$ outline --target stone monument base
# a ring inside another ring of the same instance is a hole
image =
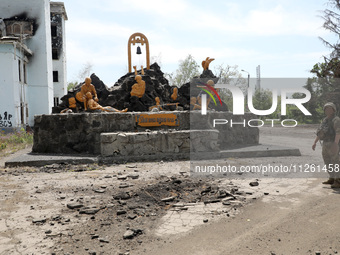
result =
[[[202,116],[200,111],[173,111],[169,112],[154,112],[100,113],[51,114],[35,116],[33,153],[82,154],[88,154],[105,157],[142,157],[146,156],[162,158],[165,154],[177,158],[189,158],[190,153],[218,152],[235,146],[256,145],[259,140],[259,131],[257,127],[253,127],[238,125],[231,127],[227,125],[220,125],[213,127],[213,119],[232,119],[236,122],[241,123],[241,121],[247,122],[256,117],[250,113],[240,117],[234,116],[229,112],[212,112],[206,116]]]

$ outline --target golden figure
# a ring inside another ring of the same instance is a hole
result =
[[[156,106],[159,106],[160,108],[160,101],[159,97],[157,97],[155,98]]]
[[[196,109],[201,109],[202,107],[202,103],[201,96],[198,96],[197,98],[198,106],[197,104]],[[209,111],[210,109],[208,106],[208,104],[210,101],[211,100],[207,99],[207,105],[206,106]]]
[[[160,101],[160,98],[158,97],[155,98],[156,105],[154,106],[149,107],[149,110],[151,110],[155,108],[160,109],[158,110],[163,110],[163,107],[162,106],[176,106],[176,111],[178,108],[179,103],[172,103],[162,104],[161,106]]]
[[[91,92],[87,92],[86,94],[87,104],[88,109],[93,110],[99,110],[109,112],[127,112],[128,109],[127,108],[121,111],[114,108],[110,106],[108,106],[104,107],[100,105],[93,99],[92,100],[92,96]]]
[[[208,79],[207,84],[214,88],[215,85],[213,80],[209,80]],[[210,103],[211,99],[211,97],[208,97],[207,100],[207,107]],[[202,88],[206,88],[206,86],[198,86],[196,87]],[[219,90],[219,89],[215,89],[217,93]]]
[[[204,59],[202,62],[202,66],[204,70],[208,70],[209,68],[210,63],[214,60],[216,59],[207,57],[205,61]]]
[[[94,99],[97,103],[98,101],[98,99],[96,91],[94,85],[91,84],[92,79],[88,77],[85,79],[85,83],[86,84],[82,85],[81,89],[76,95],[76,99],[79,101],[84,103],[84,107],[86,111],[87,109],[87,105],[86,101],[87,97],[86,95],[88,91],[89,92],[94,96]]]
[[[59,113],[65,114],[63,113],[73,113],[72,109],[67,108],[63,110]]]
[[[161,106],[160,102],[160,98],[158,97],[155,98],[156,105],[154,106],[149,107],[149,110],[151,110],[155,108],[156,108],[160,110],[164,110],[163,109]]]
[[[137,74],[138,76],[137,67],[137,66],[133,66],[133,68],[136,76]],[[141,75],[142,75],[146,74],[144,72],[143,65],[141,65]]]
[[[143,81],[141,76],[139,75],[138,74],[135,78],[135,79],[137,82],[132,87],[130,94],[131,96],[135,96],[141,98],[145,93],[145,81]]]
[[[68,99],[69,107],[69,108],[64,109],[59,113],[73,113],[75,109],[77,111],[78,109],[77,108],[76,101],[74,97],[72,97]]]
[[[215,85],[213,80],[208,80],[207,83],[209,85],[212,87],[216,86]],[[211,100],[211,97],[208,97],[207,100],[207,106],[208,106]],[[215,89],[217,93],[219,90],[219,89]]]
[[[214,81],[213,80],[209,80],[208,79],[207,84],[213,87],[215,86]]]
[[[69,104],[69,108],[76,108],[76,101],[74,97],[72,97],[68,99]]]
[[[174,102],[177,98],[178,96],[178,89],[176,86],[173,90],[173,95],[172,93],[171,98]]]
[[[191,97],[190,100],[190,105],[194,106],[193,107],[193,110],[200,109],[201,109],[201,106],[197,104],[197,100],[196,97]]]

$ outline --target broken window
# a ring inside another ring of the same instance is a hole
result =
[[[23,71],[24,75],[23,73],[24,77],[24,83],[27,84],[27,64],[28,63],[24,62]]]
[[[59,98],[58,97],[54,97],[54,107],[57,107],[59,104]]]
[[[51,36],[53,37],[57,37],[57,26],[55,25],[51,25]]]
[[[59,50],[57,49],[52,49],[52,59],[57,60],[59,59]]]
[[[24,109],[24,104],[22,101],[20,104],[20,118],[21,120],[20,121],[22,125],[23,125],[25,121],[24,116],[24,112],[25,114]]]
[[[59,82],[58,71],[53,71],[53,82]]]
[[[22,26],[19,24],[16,23],[12,25],[13,34],[16,35],[21,35],[22,33]]]
[[[18,60],[18,67],[19,81],[20,83],[22,81],[21,76],[21,60]]]
[[[27,20],[29,21],[20,21],[12,19],[5,19],[4,21],[6,28],[6,35],[9,36],[18,36],[22,35],[31,36],[33,35],[33,21]]]

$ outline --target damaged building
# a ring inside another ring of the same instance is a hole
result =
[[[2,0],[0,11],[0,84],[1,91],[0,96],[0,130],[8,131],[34,125],[34,115],[39,114],[50,114],[52,107],[58,105],[61,97],[67,92],[66,69],[65,34],[65,22],[68,18],[66,12],[65,7],[63,2],[51,2],[48,0]]]

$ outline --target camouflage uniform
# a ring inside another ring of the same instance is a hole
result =
[[[328,171],[330,176],[330,178],[334,179],[334,181],[340,183],[340,175],[339,170],[337,171],[329,171],[333,168],[335,168],[339,169],[340,160],[339,153],[339,147],[337,147],[338,149],[335,153],[332,149],[333,145],[334,147],[334,142],[335,136],[340,134],[340,118],[336,116],[335,116],[331,119],[329,119],[325,118],[322,123],[320,127],[320,128],[324,127],[324,129],[329,129],[327,130],[322,138],[323,142],[322,147],[322,154],[324,162],[327,166]],[[333,166],[329,167],[330,164],[333,164]]]

